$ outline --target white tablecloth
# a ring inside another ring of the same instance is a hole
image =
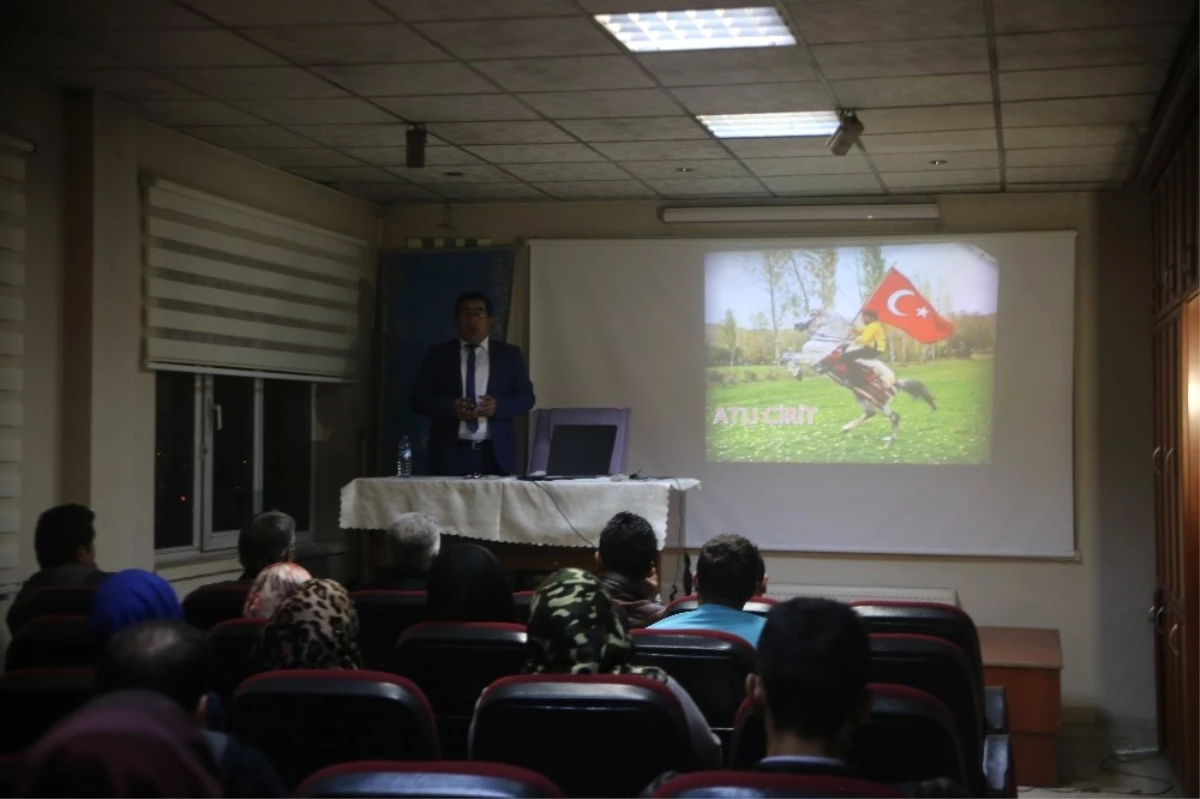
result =
[[[666,542],[671,495],[700,486],[699,480],[688,478],[613,481],[605,478],[532,482],[508,478],[386,478],[359,478],[343,487],[341,494],[340,526],[344,529],[384,529],[397,514],[410,511],[428,512],[458,535],[484,540],[544,545],[594,547],[604,525],[618,511],[631,511],[647,519],[657,535],[660,550]]]

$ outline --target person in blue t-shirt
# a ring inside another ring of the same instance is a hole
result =
[[[669,616],[651,625],[650,629],[702,629],[722,631],[738,635],[755,647],[766,620],[761,616],[741,610],[753,596],[765,594],[767,583],[764,561],[756,545],[740,535],[719,535],[708,541],[700,551],[695,574],[695,584],[699,602],[698,609]]]

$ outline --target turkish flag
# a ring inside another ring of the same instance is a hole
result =
[[[942,317],[920,293],[909,279],[892,267],[865,305],[864,310],[873,310],[883,323],[900,329],[917,341],[926,344],[938,342],[952,335],[955,329],[953,323]]]

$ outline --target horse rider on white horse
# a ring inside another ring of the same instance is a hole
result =
[[[883,325],[878,320],[878,316],[875,311],[865,309],[862,313],[862,318],[866,324],[862,327],[856,329],[857,336],[854,340],[855,348],[847,350],[840,358],[853,369],[855,378],[860,384],[866,382],[865,370],[859,361],[868,360],[880,360],[885,355],[887,348],[887,339]]]

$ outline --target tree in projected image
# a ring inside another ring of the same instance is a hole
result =
[[[729,364],[732,368],[735,364],[737,348],[737,336],[738,332],[737,321],[732,309],[728,309],[722,324],[722,334],[724,343],[729,352]]]

